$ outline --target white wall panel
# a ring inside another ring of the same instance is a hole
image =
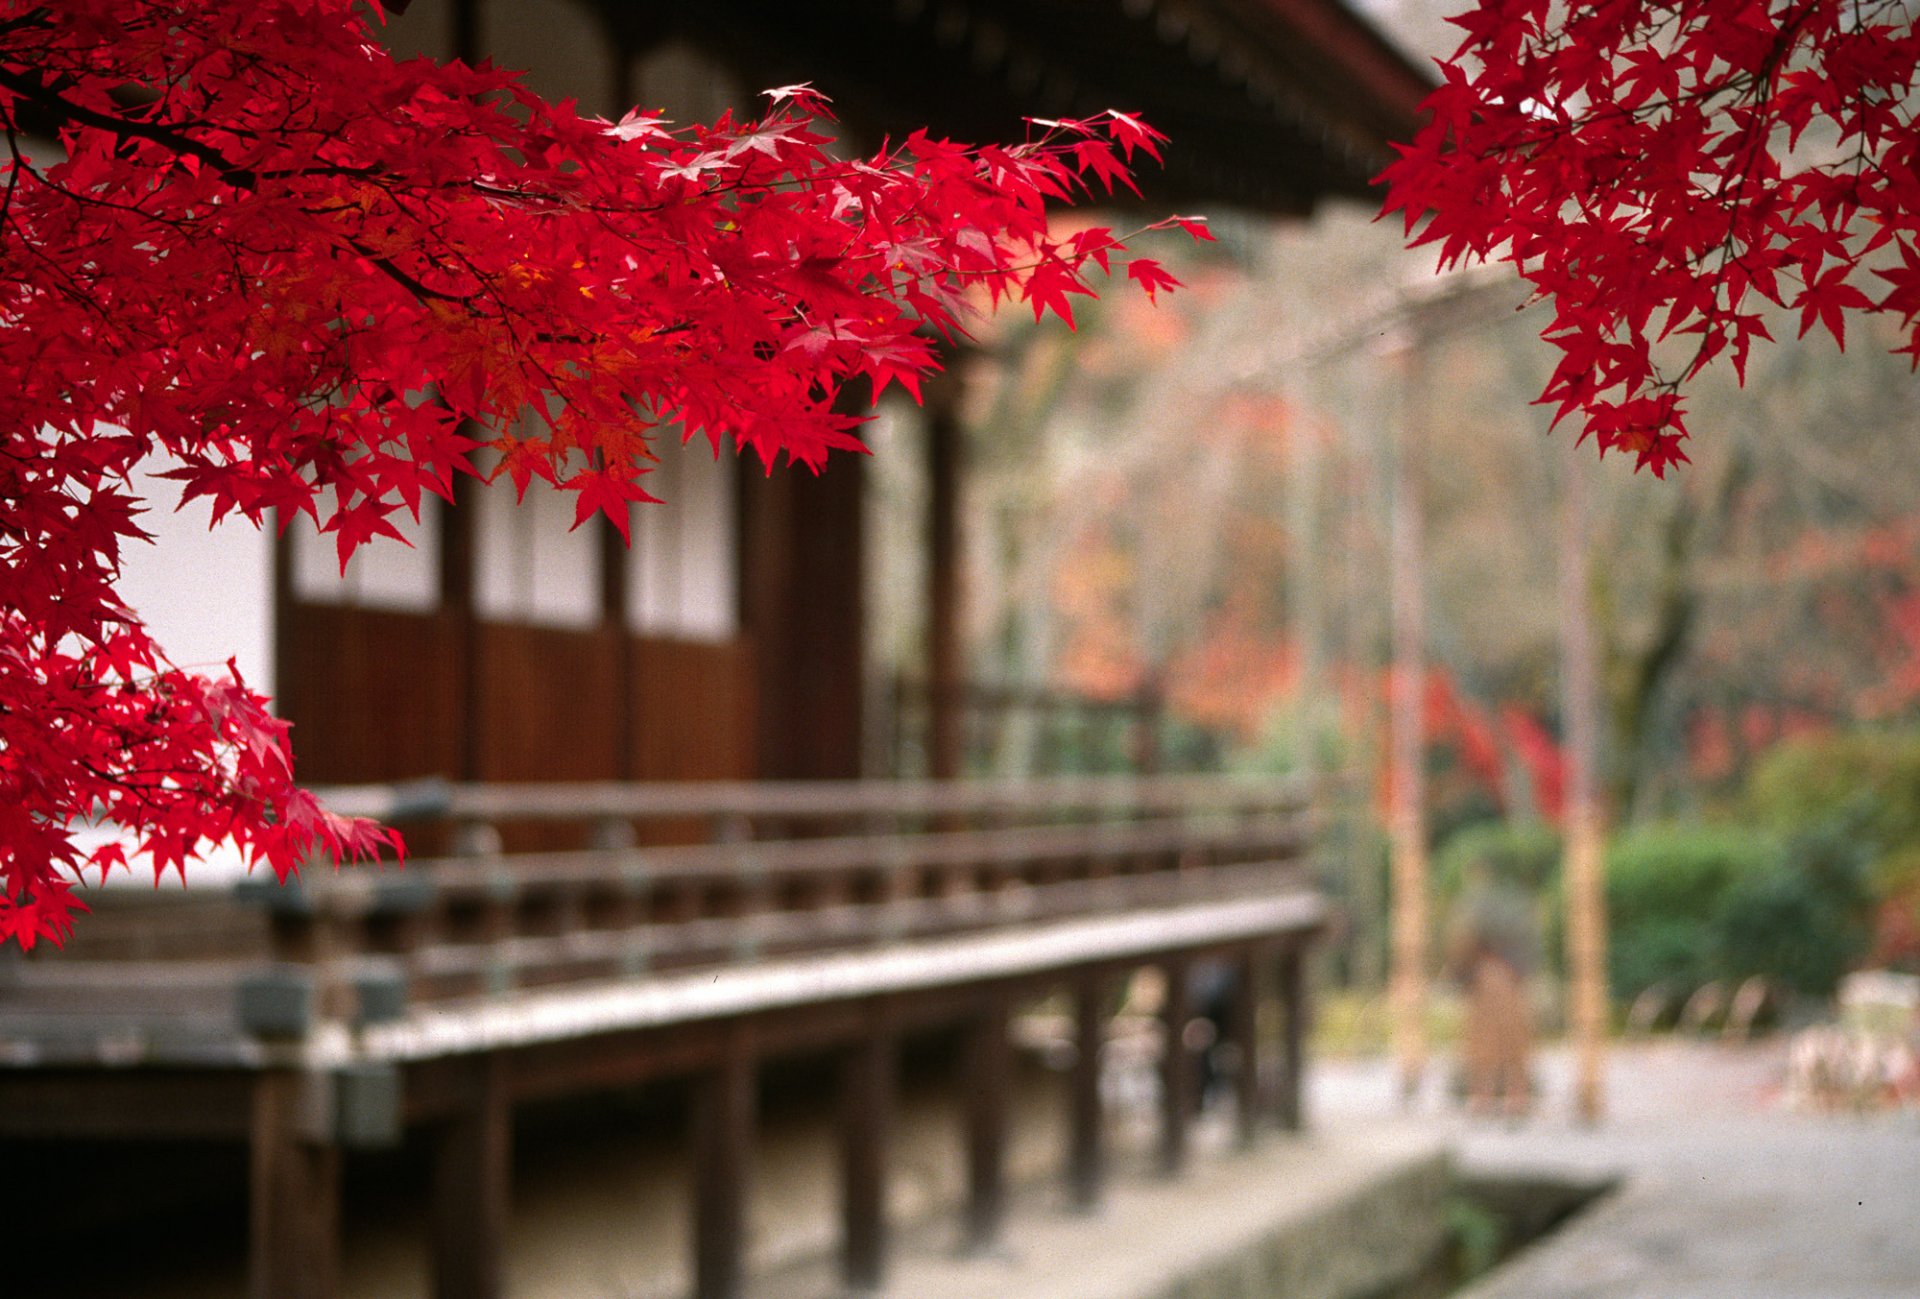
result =
[[[443,504],[435,497],[423,495],[420,519],[416,521],[403,509],[388,517],[407,544],[380,536],[356,549],[342,573],[334,536],[319,533],[311,521],[302,516],[289,527],[292,550],[291,576],[294,595],[310,603],[350,605],[406,612],[431,612],[438,604],[439,560],[439,512]]]
[[[232,656],[250,687],[270,693],[273,688],[273,616],[271,540],[245,520],[231,516],[210,530],[208,505],[202,500],[177,511],[181,493],[176,482],[148,476],[167,467],[164,461],[148,460],[134,476],[134,488],[146,498],[150,510],[137,520],[155,539],[152,545],[129,539],[123,546],[119,594],[145,620],[162,648],[177,665],[217,672]]]

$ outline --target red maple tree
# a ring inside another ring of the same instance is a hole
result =
[[[1509,260],[1555,310],[1545,336],[1562,354],[1541,399],[1581,418],[1603,452],[1621,448],[1658,473],[1685,457],[1684,384],[1723,356],[1742,374],[1753,340],[1768,337],[1768,306],[1798,311],[1800,334],[1821,326],[1844,347],[1847,312],[1885,312],[1901,320],[1908,352],[1920,363],[1920,143],[1911,100],[1920,46],[1911,8],[1898,0],[1613,0],[1569,6],[1552,0],[1481,0],[1454,21],[1467,34],[1429,101],[1430,122],[1383,175],[1391,185],[1386,212],[1402,212],[1416,244],[1438,244],[1443,265],[1467,258]]]
[[[827,100],[804,86],[770,92],[766,116],[678,128],[638,112],[609,123],[542,100],[497,68],[396,61],[376,44],[353,0],[0,0],[0,374],[0,808],[0,943],[65,936],[83,869],[111,870],[137,849],[162,873],[222,839],[284,877],[310,854],[357,857],[400,842],[379,826],[335,817],[294,784],[286,729],[245,684],[178,671],[114,592],[122,547],[142,539],[136,469],[157,457],[212,518],[310,515],[345,557],[431,493],[446,497],[480,445],[522,491],[537,476],[577,495],[579,522],[603,512],[624,532],[661,426],[818,469],[831,451],[861,447],[833,394],[853,376],[912,389],[936,366],[933,336],[961,330],[972,298],[1020,300],[1070,319],[1068,298],[1123,248],[1107,228],[1051,238],[1044,205],[1130,182],[1135,151],[1157,156],[1159,135],[1127,113],[1039,125],[1022,145],[966,147],[918,133],[870,158],[829,153]],[[98,821],[122,827],[122,839],[83,850],[75,830]],[[1149,262],[1130,271],[1149,294],[1168,282]]]

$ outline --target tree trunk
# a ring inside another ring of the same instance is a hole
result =
[[[1418,1090],[1428,1057],[1426,1026],[1429,910],[1425,804],[1424,666],[1423,527],[1419,487],[1424,411],[1424,356],[1418,339],[1403,353],[1402,404],[1393,459],[1391,566],[1393,653],[1391,713],[1391,771],[1389,828],[1392,869],[1391,996],[1394,1015],[1394,1037],[1403,1101],[1410,1101]]]
[[[1568,441],[1561,524],[1560,586],[1563,669],[1563,711],[1566,723],[1566,841],[1563,879],[1566,913],[1567,966],[1570,984],[1570,1024],[1575,1050],[1575,1108],[1580,1122],[1597,1123],[1604,1113],[1604,1053],[1608,1015],[1602,819],[1596,791],[1598,699],[1588,577],[1588,474],[1592,468],[1572,439]]]

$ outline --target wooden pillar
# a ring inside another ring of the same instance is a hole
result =
[[[694,1299],[738,1299],[745,1292],[746,1209],[756,1117],[756,1064],[748,1025],[729,1025],[717,1064],[693,1081],[692,1116],[694,1179]]]
[[[951,372],[930,383],[926,405],[928,494],[927,623],[928,775],[938,779],[959,776],[963,764],[962,703],[963,674],[959,626],[960,580],[959,493],[963,436],[958,413],[959,381]]]
[[[1003,989],[988,989],[968,1030],[964,1076],[966,1089],[965,1105],[967,1181],[963,1250],[968,1253],[989,1253],[999,1242],[1006,1210],[1005,1159],[1008,1134],[1012,1068],[1009,1038],[1009,997]]]
[[[863,570],[865,547],[865,471],[861,456],[841,452],[818,477],[796,465],[784,465],[766,475],[751,457],[741,457],[742,612],[744,633],[753,646],[751,695],[757,700],[757,776],[768,779],[850,779],[861,775],[865,740],[862,656],[849,650],[864,643],[864,593],[857,575]],[[851,411],[863,408],[848,385],[839,408]]]
[[[333,1299],[339,1292],[339,1230],[340,1152],[328,1137],[314,1135],[314,1129],[323,1125],[328,1100],[318,1079],[289,1070],[263,1073],[253,1089],[250,1143],[250,1182],[249,1299]]]
[[[897,1054],[896,1038],[883,1023],[847,1050],[841,1062],[842,1236],[842,1279],[849,1294],[871,1294],[883,1289],[889,1238],[886,1208],[888,1150],[895,1109]]]
[[[1238,1058],[1237,1074],[1234,1080],[1236,1107],[1236,1137],[1241,1148],[1250,1148],[1255,1142],[1271,1102],[1265,1093],[1258,1028],[1258,1013],[1268,965],[1257,950],[1247,949],[1236,959],[1227,1030],[1228,1040],[1234,1044]]]
[[[1105,975],[1091,971],[1076,982],[1073,989],[1076,1055],[1069,1079],[1069,1131],[1068,1188],[1071,1205],[1078,1210],[1089,1213],[1100,1206],[1106,1182],[1105,1118],[1101,1086],[1102,1059],[1107,1033],[1109,982]]]
[[[1279,1076],[1275,1099],[1277,1123],[1284,1130],[1297,1132],[1304,1128],[1303,1094],[1305,1066],[1305,1048],[1309,1011],[1304,954],[1297,946],[1283,953],[1278,962],[1282,1012],[1283,1016]]]
[[[1193,1059],[1185,1044],[1185,1026],[1193,1019],[1188,959],[1176,958],[1162,964],[1167,993],[1161,1011],[1163,1049],[1160,1064],[1161,1098],[1159,1167],[1162,1174],[1169,1177],[1181,1174],[1187,1165],[1189,1123],[1195,1109],[1197,1077]]]
[[[453,1116],[439,1125],[434,1137],[431,1219],[431,1265],[434,1299],[498,1299],[505,1291],[504,1253],[510,1202],[512,1128],[510,1103],[505,1089],[503,1061],[496,1054],[475,1057],[465,1066],[464,1094]]]

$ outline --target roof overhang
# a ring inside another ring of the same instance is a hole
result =
[[[669,0],[597,0],[613,27],[639,42],[675,36],[713,52],[763,86],[809,81],[830,96],[853,129],[879,137],[923,126],[955,138],[986,141],[1018,135],[1023,117],[1087,117],[1109,107],[1138,112],[1172,139],[1164,170],[1143,175],[1147,202],[1175,208],[1225,203],[1267,213],[1302,213],[1327,198],[1371,199],[1371,180],[1390,159],[1389,141],[1410,137],[1432,81],[1362,18],[1336,0]]]

